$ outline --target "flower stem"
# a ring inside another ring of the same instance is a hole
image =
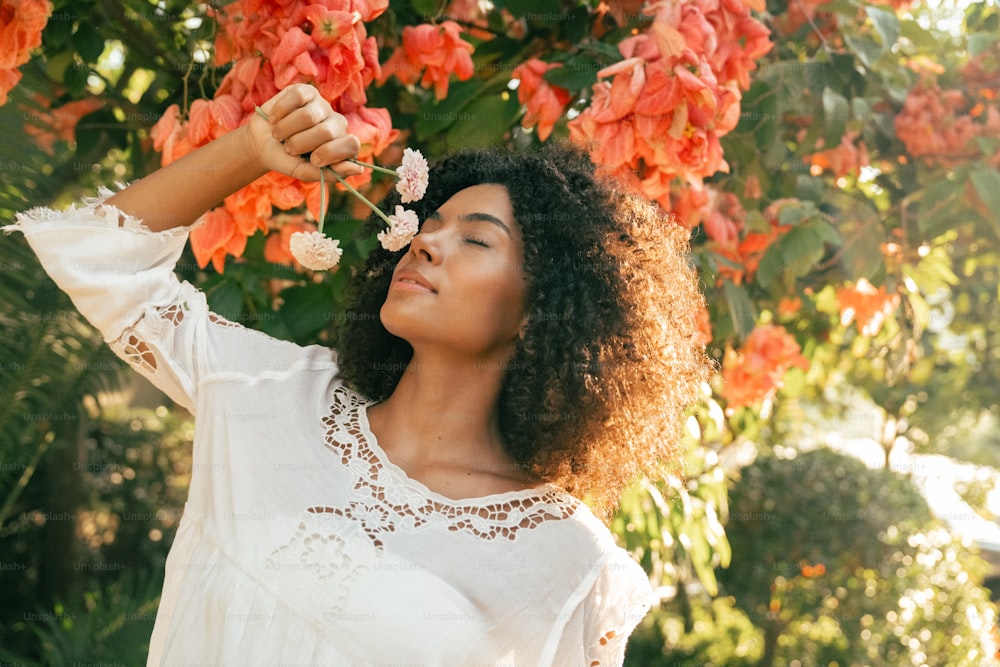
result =
[[[392,221],[374,204],[370,201],[361,193],[352,186],[343,178],[341,176],[331,169],[330,171],[339,182],[366,205],[390,226],[392,225]]]
[[[320,218],[318,222],[318,231],[322,234],[326,216],[326,189],[324,171],[321,167],[320,170],[320,182],[321,186],[320,195]]]
[[[364,162],[354,158],[350,160],[350,161],[360,166],[371,169],[375,171],[393,176],[398,178],[399,174],[395,170]]]
[[[391,226],[392,222],[383,212],[337,173],[331,169],[330,170],[336,179],[355,196],[365,204],[387,223]],[[325,169],[320,167],[320,181],[321,185],[320,200],[320,218],[318,222],[318,231],[322,234],[326,215],[326,204],[325,200],[326,190],[324,173]],[[360,161],[356,159],[351,159],[355,164],[398,177],[396,171]],[[255,104],[255,112],[266,120],[270,120],[268,114]]]

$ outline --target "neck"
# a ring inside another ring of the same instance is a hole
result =
[[[415,350],[414,355],[390,397],[369,412],[377,418],[383,438],[396,458],[418,464],[451,464],[488,468],[508,461],[499,427],[498,402],[507,354],[492,360],[461,358],[454,355]]]

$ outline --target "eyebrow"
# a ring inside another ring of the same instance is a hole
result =
[[[508,236],[512,236],[511,232],[507,225],[500,219],[490,214],[482,212],[474,212],[459,216],[459,220],[466,222],[488,222],[502,229]],[[439,211],[434,211],[427,216],[428,219],[441,220],[441,215]]]

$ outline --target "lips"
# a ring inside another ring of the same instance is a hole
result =
[[[437,293],[437,291],[427,279],[417,271],[406,269],[398,272],[395,276],[393,282],[393,287],[433,293]]]

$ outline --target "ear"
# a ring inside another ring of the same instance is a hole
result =
[[[529,319],[527,315],[524,315],[519,325],[518,330],[518,338],[523,341],[525,337],[526,333],[526,329]]]

